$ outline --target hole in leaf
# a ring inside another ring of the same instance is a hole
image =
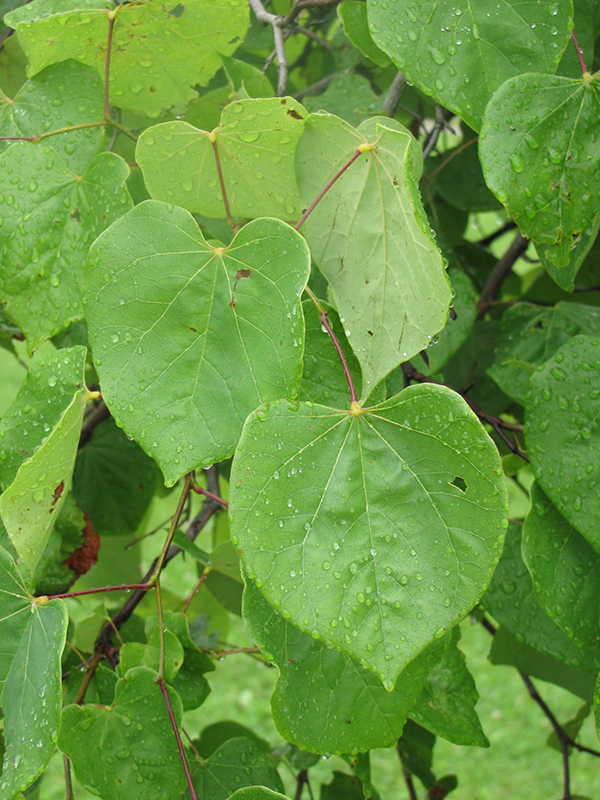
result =
[[[460,476],[456,476],[450,483],[449,485],[452,485],[458,488],[461,492],[466,493],[467,485],[464,479]]]

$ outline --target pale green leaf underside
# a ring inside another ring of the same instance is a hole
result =
[[[136,667],[128,672],[117,684],[114,704],[109,708],[92,705],[69,705],[64,709],[59,748],[70,758],[77,778],[81,784],[106,800],[161,800],[184,793],[185,781],[175,739],[164,700],[156,680],[156,671],[143,667]],[[181,726],[182,716],[181,703],[175,691],[170,687],[169,696],[177,724]]]
[[[0,278],[0,297],[6,304],[6,310],[24,332],[30,352],[46,339],[65,328],[83,315],[80,293],[83,267],[89,246],[102,230],[131,207],[131,199],[124,183],[130,171],[122,158],[112,153],[101,153],[90,161],[82,175],[77,175],[58,153],[49,146],[18,142],[0,155],[0,212],[4,223],[0,228],[0,255],[2,262],[2,274]]]
[[[374,41],[394,62],[414,84],[448,108],[458,113],[475,131],[480,129],[485,108],[492,95],[505,80],[520,73],[533,71],[553,73],[567,44],[572,24],[572,2],[565,0],[549,3],[527,2],[520,0],[476,0],[402,0],[392,3],[367,0],[369,24]]]
[[[598,519],[600,515],[600,431],[599,427],[600,369],[600,341],[588,336],[576,335],[565,344],[530,379],[531,392],[526,401],[526,418],[525,437],[535,477],[546,494],[569,523],[577,529],[596,551],[600,553],[600,532],[598,528]]]
[[[548,500],[538,485],[534,484],[532,491],[532,508],[524,523],[522,551],[524,561],[532,574],[534,590],[541,605],[558,626],[580,647],[598,647],[600,608],[600,557],[588,543],[565,519]]]
[[[506,523],[506,494],[497,450],[463,400],[446,388],[415,386],[358,417],[326,407],[280,402],[262,407],[247,420],[232,470],[230,504],[232,537],[245,567],[269,603],[296,626],[328,645],[348,653],[379,675],[389,689],[406,665],[468,612],[484,592],[500,554]]]
[[[13,481],[19,468],[44,442],[50,433],[59,423],[74,397],[83,387],[83,367],[85,356],[82,348],[74,348],[71,352],[77,358],[72,358],[64,350],[54,352],[33,362],[15,399],[4,415],[0,423],[0,483],[5,489]]]
[[[247,581],[243,609],[244,619],[250,634],[267,658],[276,664],[280,674],[271,702],[274,719],[279,732],[286,740],[309,752],[336,754],[363,752],[374,748],[394,746],[402,731],[410,710],[420,695],[428,672],[440,658],[443,647],[434,645],[410,664],[400,675],[392,692],[387,692],[378,677],[344,653],[330,649],[293,626],[272,608],[251,581]]]
[[[289,220],[299,216],[300,204],[294,169],[295,150],[303,130],[306,111],[301,104],[288,97],[252,99],[233,102],[224,108],[219,126],[210,133],[196,128],[184,121],[167,122],[148,129],[141,135],[136,152],[136,158],[142,169],[149,193],[155,199],[176,204],[190,211],[213,217],[222,217],[226,215],[211,136],[215,137],[223,178],[231,213],[236,217],[273,216]]]
[[[59,728],[62,701],[60,661],[66,635],[67,615],[63,602],[55,601],[41,606],[32,604],[32,599],[12,558],[4,549],[0,547],[0,705],[3,711],[5,748],[0,783],[0,793],[3,798],[12,798],[31,784],[45,768],[54,750]]]
[[[60,726],[62,703],[61,668],[61,658],[66,636],[68,617],[63,601],[54,601],[43,606],[35,606],[31,611],[27,610],[27,624],[15,653],[12,665],[7,677],[1,701],[4,718],[4,735],[6,746],[0,784],[0,796],[10,798],[29,787],[44,770],[54,752]]]
[[[413,148],[417,148],[410,134],[389,128],[380,120],[372,119],[355,129],[338,118],[325,114],[314,114],[307,118],[305,133],[298,146],[296,160],[300,193],[305,204],[311,202],[325,184],[349,159],[360,145],[367,141],[376,142],[374,149],[363,154],[330,189],[303,226],[314,259],[330,284],[330,296],[346,329],[346,335],[361,365],[363,376],[363,397],[367,397],[379,381],[394,368],[425,348],[446,322],[451,294],[441,255],[434,242],[422,206],[415,178]]]
[[[600,99],[598,79],[586,81],[536,74],[523,74],[506,82],[496,93],[487,108],[479,145],[480,155],[487,184],[513,217],[524,235],[544,246],[544,257],[557,268],[568,267],[571,249],[600,211],[600,140],[597,133]]]
[[[190,470],[232,456],[246,416],[263,401],[295,396],[301,375],[304,325],[299,298],[309,275],[309,257],[304,239],[290,227],[275,219],[254,220],[242,229],[227,249],[208,246],[189,212],[154,201],[146,201],[118,221],[92,246],[87,277],[87,312],[90,339],[104,397],[116,421],[158,462],[169,486]]]
[[[88,395],[83,376],[86,348],[77,347],[69,350],[61,350],[62,359],[73,359],[80,372],[80,388],[75,391],[70,402],[42,445],[19,468],[13,481],[0,497],[0,515],[10,538],[22,562],[32,574],[43,553],[55,520],[66,495],[65,487],[71,480],[80,435],[82,418]]]
[[[219,53],[231,56],[248,29],[248,7],[244,0],[186,0],[185,4],[170,3],[166,5],[160,0],[148,1],[117,6],[111,53],[110,103],[150,116],[157,116],[163,111],[174,107],[181,110],[197,95],[194,85],[206,86],[221,64]],[[29,74],[33,75],[50,64],[72,58],[94,67],[100,76],[104,77],[109,10],[85,9],[56,14],[33,22],[22,21],[17,24],[17,35],[29,62]]]
[[[3,107],[0,99],[0,136],[33,136],[66,127],[102,120],[104,115],[102,85],[96,72],[83,64],[71,60],[53,65],[26,82],[14,100]],[[104,138],[104,128],[100,126],[58,134],[52,137],[51,145],[74,172],[83,171],[91,159],[101,151]],[[0,141],[0,151],[7,149],[11,142]]]

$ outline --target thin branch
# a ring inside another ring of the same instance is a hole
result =
[[[580,64],[582,70],[583,76],[589,75],[589,72],[584,61],[582,51],[580,47],[576,36],[574,30],[571,33],[571,38],[575,47]]]
[[[295,20],[300,13],[305,9],[327,6],[334,6],[339,4],[342,0],[299,0],[289,14],[281,20],[281,26],[283,27],[288,25]]]
[[[423,151],[423,159],[425,161],[436,145],[442,130],[448,126],[444,114],[444,109],[440,104],[436,103],[435,109],[436,117],[435,123]]]
[[[284,44],[284,39],[282,29],[282,24],[283,18],[266,11],[260,0],[248,0],[248,1],[258,20],[263,24],[270,24],[273,29],[274,44],[278,63],[278,79],[277,96],[281,96],[285,95],[287,83],[288,67]]]
[[[211,650],[204,648],[202,652],[210,652],[215,658],[219,658],[235,654],[246,654],[261,653],[260,649],[257,647],[249,647],[245,648],[236,648],[228,650]]]
[[[303,792],[304,785],[309,783],[308,775],[308,771],[305,769],[299,772],[296,779],[296,791],[294,796],[294,800],[300,800]]]
[[[208,575],[208,571],[204,571],[194,588],[187,599],[181,613],[186,614],[193,599],[203,583],[206,579]]]
[[[507,232],[517,227],[515,221],[509,221],[492,233],[474,243],[484,248],[486,248],[496,240]]]
[[[14,29],[7,27],[4,31],[0,36],[0,51],[1,51],[7,39],[15,33]]]
[[[300,100],[307,96],[319,95],[323,89],[324,91],[334,78],[340,74],[338,71],[331,73],[322,79],[293,95],[293,99]]]
[[[392,118],[394,115],[406,87],[406,80],[404,74],[400,71],[398,71],[391,84],[386,95],[383,105],[382,110],[388,117]]]
[[[161,677],[157,682],[159,684],[166,706],[178,747],[180,757],[184,770],[190,793],[192,800],[199,800],[195,790],[181,738],[171,705],[166,684]]]
[[[459,147],[455,148],[450,154],[427,178],[429,181],[433,181],[442,170],[458,155],[470,146],[478,141],[478,137],[475,137],[462,143]]]
[[[321,47],[328,52],[332,52],[332,47],[330,43],[325,39],[312,31],[308,28],[302,25],[294,26],[293,33],[301,33],[313,41],[314,41]]]
[[[569,738],[551,710],[537,691],[529,676],[520,671],[520,675],[528,691],[531,698],[536,702],[552,725],[559,741],[561,748],[563,760],[563,795],[562,800],[571,800],[570,785],[569,754]]]
[[[578,293],[593,292],[600,291],[600,285],[593,285],[589,286],[575,286],[572,291],[572,293]]]
[[[411,773],[407,770],[403,768],[403,775],[408,789],[409,795],[410,800],[418,800],[416,790],[413,782]]]
[[[507,422],[499,417],[496,417],[486,412],[470,399],[466,393],[469,390],[462,390],[450,385],[433,379],[418,372],[410,362],[405,362],[402,366],[406,387],[413,380],[419,383],[430,383],[436,385],[442,385],[453,390],[462,397],[479,419],[490,425],[495,432],[504,442],[513,454],[520,456],[524,461],[529,462],[529,458],[519,447],[518,442],[514,442],[506,435],[505,430],[520,434],[523,430],[523,425]]]
[[[90,415],[85,420],[82,426],[78,447],[80,449],[84,447],[89,443],[96,428],[102,422],[110,418],[110,413],[104,401],[100,401],[100,403],[94,407]]]
[[[66,800],[74,800],[74,796],[71,775],[70,762],[69,758],[65,755],[63,755],[63,762],[65,779],[66,795]]]
[[[488,303],[496,299],[503,283],[510,273],[515,263],[526,250],[530,241],[518,231],[515,237],[505,253],[498,261],[494,267],[480,295],[479,303],[484,304]],[[480,307],[477,317],[478,320],[482,319],[485,314],[485,310]]]
[[[196,493],[212,499],[218,503],[225,508],[229,508],[229,503],[211,492],[197,485],[192,485],[192,490]]]

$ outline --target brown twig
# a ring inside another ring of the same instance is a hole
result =
[[[503,283],[510,273],[515,263],[526,250],[530,241],[518,231],[512,242],[505,253],[497,262],[489,276],[480,295],[479,304],[486,304],[496,299]],[[477,316],[478,320],[482,319],[485,314],[485,308],[479,308]]]
[[[413,782],[411,773],[403,767],[403,773],[404,779],[408,789],[409,795],[410,800],[418,800],[416,790]]]
[[[254,12],[259,22],[263,24],[268,24],[272,25],[274,42],[278,65],[278,77],[277,96],[282,96],[286,93],[288,70],[288,66],[284,43],[284,39],[282,30],[284,18],[266,11],[260,0],[248,0],[250,6]]]
[[[162,678],[157,681],[163,696],[166,705],[170,721],[172,726],[184,771],[192,800],[198,800],[193,783],[178,727],[173,712],[168,693],[167,686]]]
[[[451,130],[449,127],[444,114],[444,109],[440,104],[436,103],[435,109],[436,117],[436,121],[423,150],[423,159],[425,161],[436,145],[441,132],[445,128]]]
[[[66,795],[66,800],[74,800],[74,796],[71,776],[70,759],[65,755],[63,755],[63,762],[65,779]]]
[[[102,399],[93,409],[84,421],[82,427],[78,447],[80,449],[84,447],[89,443],[96,428],[102,422],[111,417],[110,413],[106,405]]]
[[[391,84],[386,95],[383,105],[382,110],[388,117],[392,118],[394,115],[406,87],[406,80],[404,74],[400,71],[398,71]]]
[[[294,800],[300,800],[302,795],[304,786],[309,783],[308,772],[305,768],[299,772],[297,776],[296,791],[294,796]]]
[[[474,243],[484,248],[486,248],[496,240],[507,232],[517,227],[515,221],[509,221],[503,225],[498,229],[485,237]]]

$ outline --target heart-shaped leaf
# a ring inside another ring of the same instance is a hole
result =
[[[91,247],[87,281],[87,314],[90,338],[105,400],[117,422],[158,462],[169,486],[190,470],[232,456],[246,416],[263,401],[295,395],[301,375],[304,326],[299,298],[309,275],[309,256],[304,239],[289,226],[275,219],[257,219],[243,228],[227,248],[208,245],[189,211],[148,200],[120,219]]]
[[[293,624],[328,645],[344,651],[377,673],[391,690],[398,675],[426,646],[453,626],[482,597],[500,554],[506,525],[506,492],[497,450],[470,409],[458,395],[445,387],[413,386],[375,408],[346,412],[311,404],[279,402],[263,406],[248,418],[232,468],[230,502],[232,539],[249,574],[271,605]]]

